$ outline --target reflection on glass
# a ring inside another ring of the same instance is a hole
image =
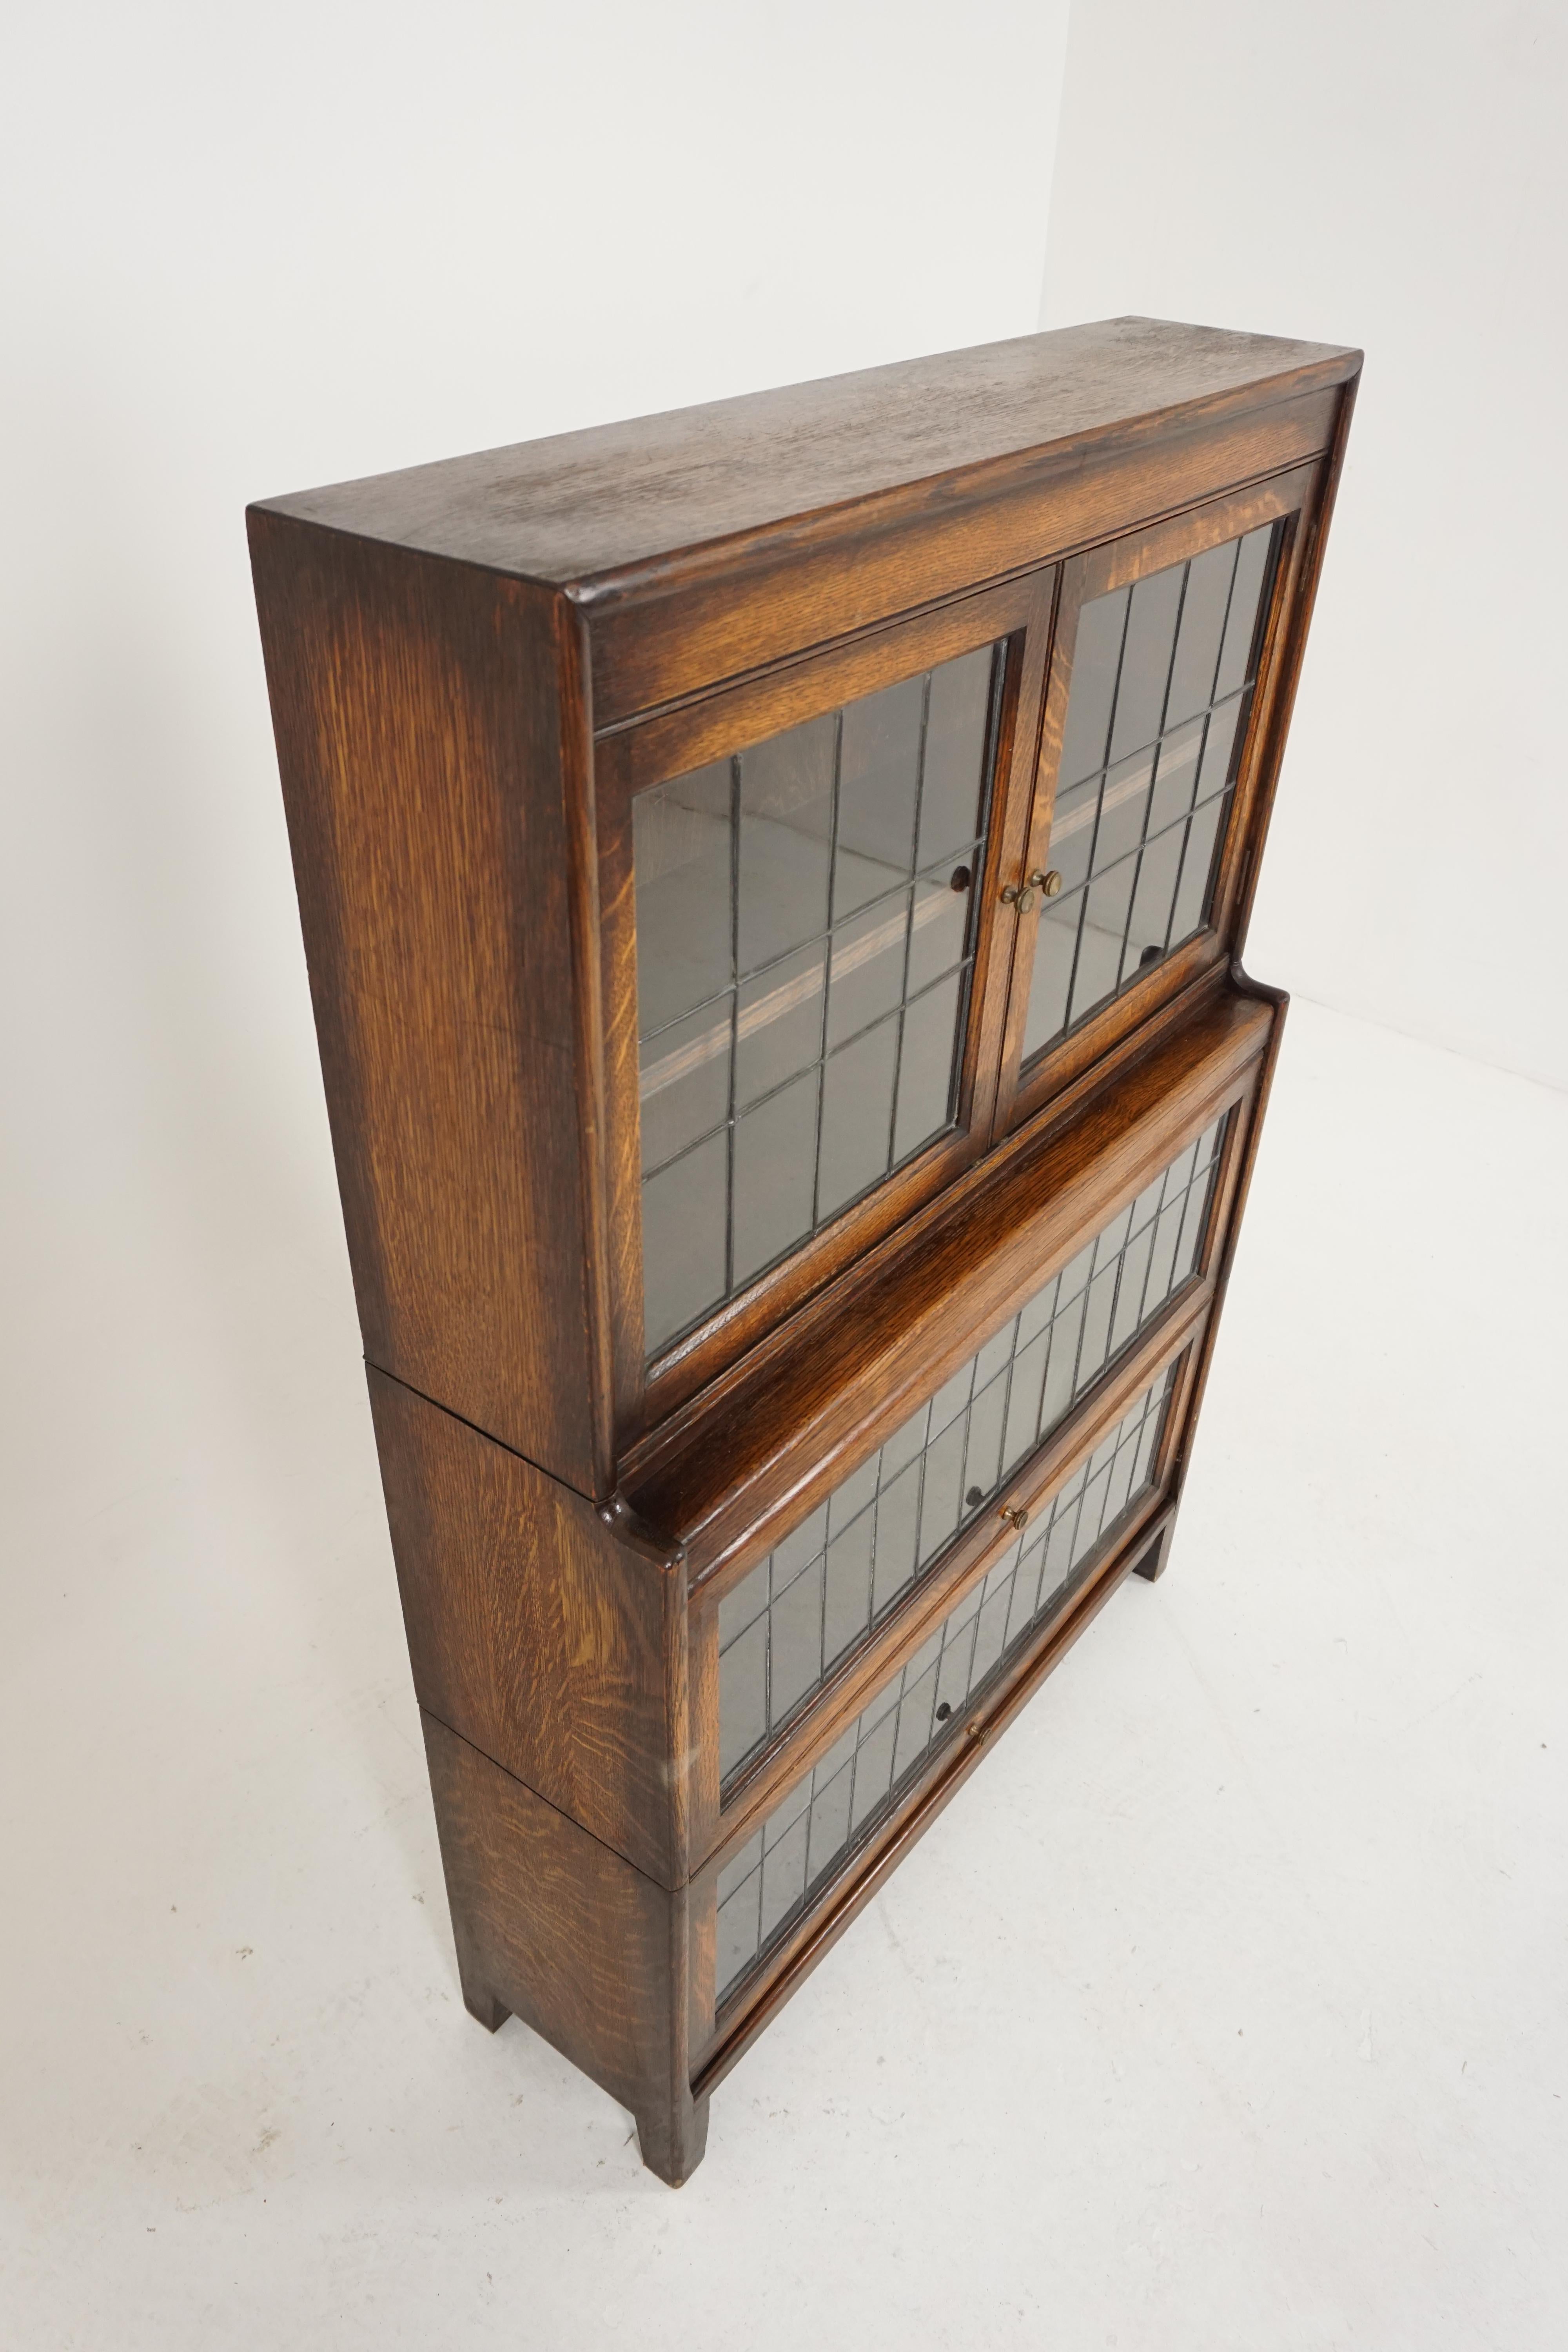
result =
[[[939,1135],[952,1121],[973,948],[973,880],[984,860],[992,718],[1000,687],[1001,650],[988,645],[634,798],[647,1349],[654,1353]]]
[[[781,1541],[724,1599],[720,1609],[721,1774],[727,1780],[745,1763],[965,1525],[970,1525],[1116,1357],[1138,1337],[1198,1265],[1225,1122],[1222,1117],[1190,1144],[1054,1276],[804,1523]]]
[[[1126,1512],[1151,1488],[1173,1367],[1148,1389],[975,1585],[721,1873],[718,1884],[718,1998],[722,2003],[844,1862],[850,1849],[886,1818],[937,1745],[961,1729],[964,1710],[1033,1633],[1058,1611],[1112,1539]]]
[[[1197,930],[1206,919],[1256,664],[1280,526],[1274,523],[1083,605],[1079,614],[1048,856],[1063,880],[1060,895],[1042,908],[1022,1049],[1035,1057]]]

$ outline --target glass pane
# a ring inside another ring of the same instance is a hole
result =
[[[889,1160],[893,1092],[898,1040],[898,1022],[886,1021],[830,1057],[824,1072],[822,1132],[819,1155],[818,1215],[823,1218],[858,1195],[887,1171]]]
[[[1127,859],[1095,878],[1087,894],[1070,1006],[1070,1022],[1077,1023],[1117,991],[1136,869],[1132,859]]]
[[[904,1014],[898,1086],[898,1112],[894,1140],[894,1160],[901,1162],[950,1123],[956,1058],[962,1040],[956,1034],[963,996],[962,976],[955,973],[914,1001]]]
[[[837,727],[832,716],[816,719],[747,751],[740,758],[739,921],[739,971],[746,973],[822,932],[826,924]]]
[[[1195,1265],[1202,1247],[1225,1127],[1223,1118],[1189,1145],[946,1381],[936,1395],[864,1461],[720,1604],[720,1672],[722,1720],[751,1725],[756,1746],[818,1685],[837,1658],[894,1603],[963,1528],[991,1507],[1004,1482],[1050,1434],[1105,1368],[1145,1329]],[[755,1717],[755,1653],[746,1646],[760,1628],[766,1647],[772,1622],[773,1663],[764,1675],[763,1717]],[[732,1644],[745,1695],[731,1704],[724,1696]],[[727,1748],[726,1774],[750,1752]]]
[[[1078,891],[1045,903],[1037,930],[1034,962],[1022,1050],[1026,1061],[1066,1029],[1079,932],[1084,912],[1084,893]]]
[[[1058,774],[1062,785],[1072,785],[1100,768],[1105,762],[1130,593],[1126,588],[1086,604],[1080,611],[1073,656],[1071,683]]]
[[[1112,761],[1152,742],[1160,734],[1186,566],[1173,567],[1139,582],[1132,592],[1109,754]]]
[[[742,1107],[817,1061],[822,1052],[823,995],[826,965],[823,946],[818,942],[766,968],[740,987],[736,1031],[736,1103]]]
[[[931,1560],[954,1533],[963,1517],[963,1474],[967,1411],[931,1440],[924,1458],[919,1558],[922,1566]]]
[[[1271,568],[1278,526],[1263,526],[1247,535],[1240,543],[1215,688],[1216,699],[1234,692],[1255,676],[1256,642],[1262,606],[1264,583]]]
[[[722,1286],[724,1277],[728,1134],[722,1131],[645,1181],[643,1189],[643,1245],[646,1324],[650,1349],[682,1329]]]
[[[826,1558],[823,1647],[824,1668],[832,1664],[868,1627],[871,1617],[871,1573],[873,1540],[880,1541],[880,1519],[867,1510],[830,1544]]]
[[[1159,961],[1207,919],[1231,782],[1245,725],[1281,526],[1275,523],[1085,604],[1079,613],[1047,860],[1062,877],[1061,895],[1041,908],[1022,1050],[1029,1061]]]
[[[762,1618],[724,1650],[720,1696],[720,1756],[721,1774],[727,1774],[764,1738],[768,1724],[765,1680],[769,1627],[766,1618]]]
[[[837,920],[908,877],[913,866],[915,820],[926,681],[918,676],[847,707],[843,718],[837,840],[834,880],[834,916]]]
[[[933,877],[921,877],[915,885],[906,993],[913,996],[932,981],[959,966],[965,951],[972,899],[967,881],[956,888],[945,868]],[[954,871],[963,875],[968,870],[961,866]]]
[[[816,1075],[813,1072],[796,1079],[739,1118],[734,1130],[733,1273],[735,1281],[743,1282],[798,1242],[810,1230],[818,1091]]]
[[[1184,835],[1184,828],[1177,824],[1146,845],[1139,864],[1120,976],[1122,982],[1161,959],[1165,950]]]
[[[992,719],[1001,673],[1001,648],[988,645],[634,798],[642,1168],[662,1190],[647,1201],[646,1344],[650,1354],[714,1308],[949,1125],[973,973],[973,888],[984,865]],[[711,1171],[721,1154],[698,1163],[692,1148],[722,1128],[735,1132],[723,1158],[718,1222],[682,1235],[682,1216],[713,1213]],[[665,1171],[684,1153],[694,1162],[679,1183],[665,1181]]]
[[[1206,709],[1215,696],[1216,671],[1239,542],[1233,541],[1206,551],[1189,562],[1165,722],[1168,729]]]
[[[891,900],[884,900],[834,929],[831,950],[827,1041],[830,1050],[858,1034],[874,1021],[899,1005],[904,992],[904,972],[908,929],[909,893],[904,890]]]
[[[829,1538],[837,1538],[875,1499],[879,1484],[876,1466],[873,1461],[853,1473],[832,1493],[827,1503]]]
[[[727,2000],[843,1864],[855,1845],[882,1824],[944,1740],[960,1733],[970,1705],[1101,1559],[1127,1509],[1147,1492],[1173,1377],[1167,1370],[1138,1399],[1086,1466],[1093,1475],[1088,1495],[1084,1469],[1075,1472],[1031,1524],[1026,1538],[1012,1544],[889,1683],[879,1690],[839,1741],[786,1796],[764,1825],[719,1876],[718,1999]]]
[[[874,1601],[878,1613],[884,1610],[913,1576],[917,1562],[917,1541],[921,1493],[921,1465],[916,1462],[896,1475],[879,1498],[875,1520],[875,1571]]]
[[[1229,807],[1229,793],[1199,805],[1189,824],[1181,875],[1177,887],[1170,933],[1173,944],[1180,942],[1201,926],[1210,904],[1223,813]]]
[[[658,1167],[725,1121],[729,1111],[729,1069],[732,999],[727,994],[696,1013],[672,1024],[642,1042],[639,1049],[642,1147],[645,1171]]]
[[[923,868],[974,845],[980,836],[984,776],[984,756],[994,666],[991,649],[987,646],[943,665],[931,674],[926,743],[920,803],[918,864]]]
[[[1152,797],[1146,831],[1149,838],[1160,834],[1187,814],[1194,802],[1199,763],[1206,734],[1203,719],[1191,721],[1167,734],[1159,748],[1156,777]]]
[[[806,1691],[817,1685],[822,1678],[824,1567],[820,1559],[795,1578],[773,1601],[770,1615],[770,1718],[777,1722],[788,1715]]]
[[[731,962],[731,763],[723,761],[635,796],[633,811],[640,1034],[646,1035],[729,986]]]

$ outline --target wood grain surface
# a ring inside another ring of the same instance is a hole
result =
[[[659,1887],[427,1714],[422,1718],[443,1863],[466,2001],[488,2023],[497,2009],[515,2013],[635,2115],[645,2163],[677,2186],[700,2160],[706,2130],[706,2104],[694,2102],[690,2092],[685,1990],[689,1946],[686,1895]]]
[[[584,583],[718,541],[733,541],[845,505],[861,505],[970,468],[998,467],[1047,447],[1094,457],[1172,427],[1226,419],[1263,400],[1336,385],[1352,373],[1360,355],[1344,348],[1146,319],[1126,318],[1009,340],[554,436],[263,501],[276,512],[554,584]]]
[[[671,1886],[686,1875],[671,1800],[671,1762],[685,1742],[672,1706],[668,1653],[686,1634],[685,1585],[678,1558],[658,1559],[626,1541],[586,1498],[372,1368],[368,1379],[416,1696],[426,1709],[652,1876]]]

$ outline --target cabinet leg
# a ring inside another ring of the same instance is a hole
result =
[[[1133,1573],[1150,1581],[1155,1580],[1163,1573],[1168,1556],[1170,1538],[1173,1523],[1168,1519],[1134,1563]]]
[[[489,1990],[478,1962],[472,1944],[454,1912],[453,1925],[460,1985],[465,2005],[469,2013],[490,2033],[496,2032],[511,2012]]]
[[[671,2187],[682,2186],[699,2166],[705,2153],[709,2116],[709,2098],[694,2101],[689,2094],[679,2103],[640,2108],[635,2115],[643,2164]]]

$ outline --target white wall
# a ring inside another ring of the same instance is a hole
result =
[[[1074,0],[1045,282],[1045,325],[1133,310],[1363,345],[1366,369],[1247,957],[1257,972],[1331,1003],[1559,1085],[1568,1084],[1568,554],[1561,440],[1568,361],[1568,13],[1552,0]]]
[[[6,1266],[5,1499],[18,1580],[105,1539],[102,1511],[134,1507],[150,1530],[199,1512],[216,1413],[242,1454],[265,1454],[259,1330],[355,1371],[353,1318],[246,562],[242,508],[248,498],[620,415],[1034,328],[1068,0],[920,0],[890,20],[881,0],[795,0],[790,9],[689,5],[288,0],[245,8],[64,3],[13,22],[0,111],[5,390],[4,829],[0,906]],[[266,1463],[239,1464],[265,1511]]]

